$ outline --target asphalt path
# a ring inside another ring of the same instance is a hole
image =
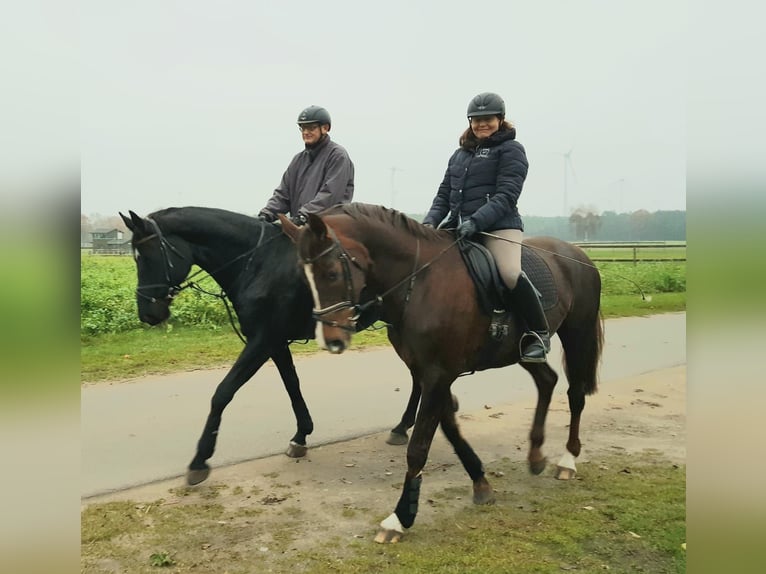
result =
[[[212,369],[159,376],[152,376],[116,383],[86,385],[81,388],[81,494],[84,498],[184,475],[209,411],[210,397],[228,369]],[[325,353],[295,359],[302,389],[316,428],[308,438],[309,447],[353,438],[390,429],[400,420],[411,385],[408,371],[391,348],[368,351],[350,351],[338,356]],[[284,452],[296,426],[288,397],[273,363],[269,362],[240,390],[225,411],[214,456],[208,462],[214,468]],[[671,313],[642,318],[611,319],[605,322],[605,344],[600,374],[600,389],[607,392],[610,384],[619,384],[621,379],[686,363],[686,313]],[[496,404],[536,398],[533,380],[518,365],[462,377],[453,386],[453,393],[459,398],[461,412],[469,412]],[[565,394],[567,386],[560,366],[561,347],[554,337],[550,363],[561,376],[555,394]],[[381,444],[381,448],[396,448]]]

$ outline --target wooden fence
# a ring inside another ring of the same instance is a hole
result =
[[[686,242],[670,241],[644,241],[642,242],[576,242],[594,261],[613,262],[631,262],[635,264],[642,262],[686,262]]]

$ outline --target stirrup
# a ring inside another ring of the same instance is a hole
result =
[[[540,333],[533,331],[528,331],[523,334],[519,341],[520,362],[535,363],[539,363],[546,362],[546,355],[550,350],[550,338],[548,333]],[[533,339],[525,345],[524,343],[527,338]]]

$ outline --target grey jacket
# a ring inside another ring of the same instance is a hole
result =
[[[315,213],[338,203],[346,203],[352,201],[354,189],[354,166],[345,149],[340,145],[332,141],[329,136],[312,148],[307,148],[295,155],[284,173],[280,184],[260,213],[273,218],[279,213],[290,213],[293,217],[299,214]]]

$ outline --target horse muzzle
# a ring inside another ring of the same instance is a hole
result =
[[[339,339],[334,339],[326,342],[325,344],[328,351],[333,354],[340,354],[344,352],[347,347],[345,342]]]
[[[169,304],[161,301],[158,301],[149,303],[140,302],[138,312],[139,319],[143,322],[151,326],[154,326],[167,320],[170,316],[170,311]]]

